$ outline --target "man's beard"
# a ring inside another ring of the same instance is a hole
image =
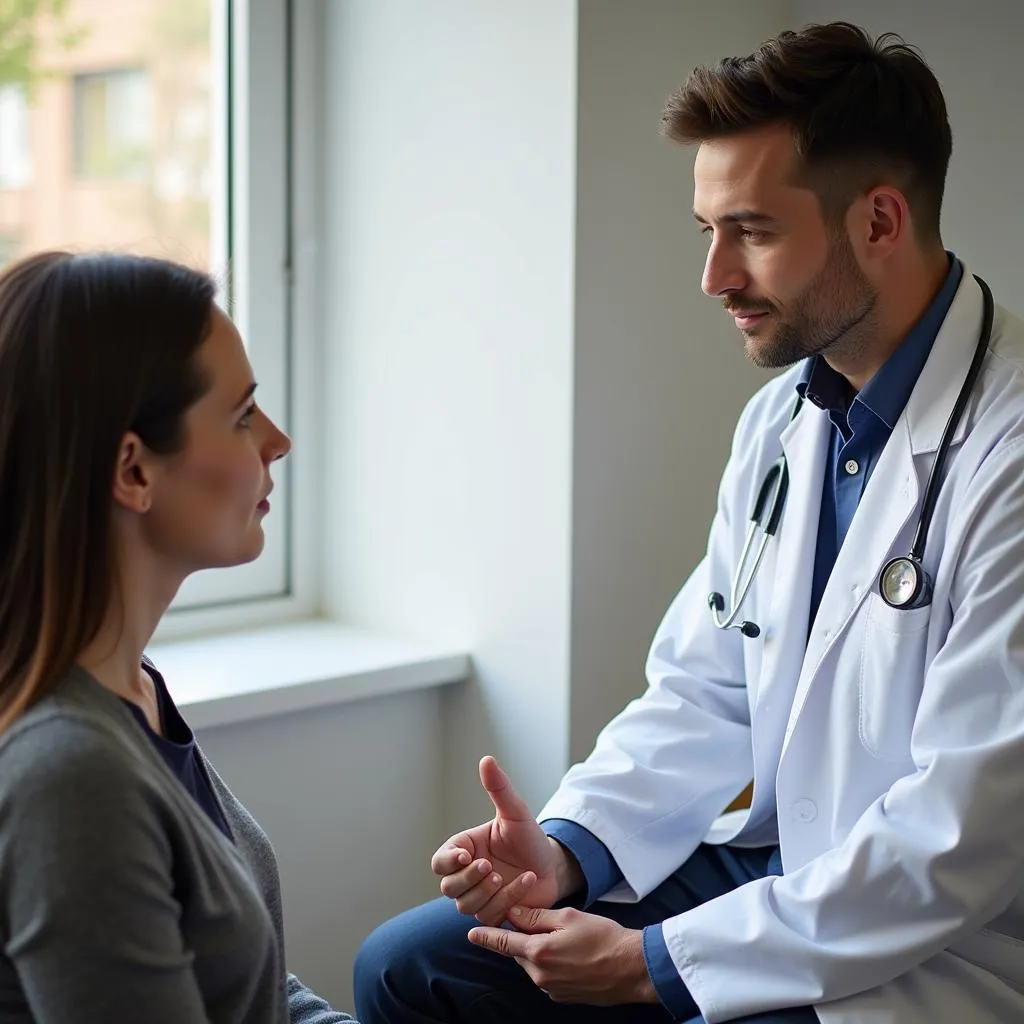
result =
[[[747,337],[746,353],[753,363],[764,368],[785,367],[809,356],[824,352],[842,344],[844,349],[859,350],[873,321],[878,297],[877,292],[858,265],[848,238],[843,234],[833,239],[825,266],[791,304],[784,321],[774,308],[733,294],[723,303],[730,312],[735,310],[768,311],[775,315],[774,331],[769,335]]]

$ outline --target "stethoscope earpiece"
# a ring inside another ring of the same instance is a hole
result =
[[[708,596],[708,605],[712,610],[716,623],[721,628],[738,628],[745,637],[753,639],[760,635],[760,629],[754,621],[746,620],[738,623],[728,621],[722,623],[718,616],[724,610],[725,604],[723,595],[718,592],[711,592]]]

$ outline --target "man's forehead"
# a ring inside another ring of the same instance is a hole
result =
[[[798,160],[792,136],[788,129],[772,128],[743,133],[702,143],[698,150],[694,166],[694,215],[700,221],[725,220],[762,221],[779,215],[794,204],[804,205],[810,197],[806,188],[796,184],[795,166]]]
[[[798,158],[792,134],[788,128],[771,127],[703,141],[698,148],[694,168],[695,182],[722,183],[786,182],[792,180]]]

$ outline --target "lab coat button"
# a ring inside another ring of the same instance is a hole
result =
[[[795,821],[806,823],[812,822],[817,817],[817,809],[816,805],[812,800],[804,798],[797,801],[793,804],[792,809],[793,817]]]

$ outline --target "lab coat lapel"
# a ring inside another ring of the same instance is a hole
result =
[[[966,266],[963,279],[906,407],[905,418],[914,454],[930,453],[937,450],[948,419],[968,372],[979,337],[983,316],[983,299],[981,289]],[[954,446],[964,439],[973,403],[968,403],[967,412],[961,419],[952,441]]]
[[[811,568],[814,560],[830,426],[827,414],[806,401],[796,418],[790,422],[780,436],[789,472],[789,494],[778,535],[777,553],[773,567],[772,597],[765,631],[757,700],[759,705],[769,691],[773,694],[772,707],[788,707],[788,694],[780,692],[779,687],[793,688],[803,656],[811,593]]]
[[[845,632],[855,611],[877,583],[878,574],[899,534],[915,510],[918,496],[918,485],[906,423],[901,419],[882,454],[865,491],[827,583],[806,643],[806,648],[782,748],[785,752],[810,688],[815,682],[826,654]]]

